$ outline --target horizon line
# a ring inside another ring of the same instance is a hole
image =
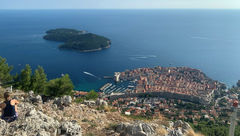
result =
[[[32,8],[26,8],[28,9],[20,8],[13,8],[3,9],[5,8],[1,9],[0,7],[0,10],[240,10],[240,8],[38,8],[40,9]]]

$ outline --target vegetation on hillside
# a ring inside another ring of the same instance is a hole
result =
[[[8,65],[5,58],[0,57],[0,84],[3,83],[3,84],[12,80],[12,77],[10,73],[12,71],[13,67]]]
[[[74,87],[72,82],[71,79],[70,79],[68,74],[65,75],[60,78],[57,78],[49,81],[47,84],[47,90],[45,94],[45,95],[49,96],[60,97],[58,96],[68,95],[72,95],[73,92],[72,91]]]
[[[13,85],[14,88],[24,90],[22,91],[29,92],[31,89],[35,93],[37,94],[44,95],[52,97],[57,97],[65,95],[71,95],[73,90],[74,86],[68,74],[66,74],[63,76],[59,78],[53,79],[49,81],[48,82],[47,76],[44,71],[43,67],[39,66],[38,67],[35,71],[36,72],[32,73],[32,69],[30,65],[27,64],[24,69],[21,70],[20,74],[17,74],[14,76],[10,73],[13,68],[12,66],[8,66],[6,59],[0,57],[0,82],[4,85]]]
[[[229,124],[225,123],[224,124],[219,122],[208,121],[206,120],[201,120],[203,121],[199,121],[198,124],[192,125],[194,129],[195,132],[200,132],[206,136],[228,136],[229,130]],[[235,129],[235,136],[240,136],[240,127],[239,122]]]
[[[98,97],[98,93],[93,90],[92,90],[89,92],[88,93],[86,96],[86,100],[96,100]]]
[[[97,92],[93,90],[91,90],[91,91],[86,94],[88,95],[78,98],[76,98],[75,101],[77,103],[81,103],[85,101],[83,100],[96,100],[98,97],[99,96]]]
[[[35,71],[33,76],[32,77],[31,86],[34,92],[34,93],[38,94],[42,94],[46,91],[47,79],[47,75],[46,75],[44,70],[43,67],[39,66],[38,67]]]
[[[72,29],[67,29],[63,28],[61,29],[55,29],[47,31],[47,35],[44,36],[44,39],[53,41],[64,42],[64,44],[60,45],[59,48],[62,49],[70,49],[82,51],[87,51],[100,49],[109,47],[110,43],[110,40],[102,36],[97,35],[92,33],[88,33],[84,31],[80,31]]]
[[[15,82],[19,82],[19,84],[18,88],[25,91],[28,91],[32,89],[31,82],[32,74],[32,70],[30,66],[30,65],[27,64],[26,66],[21,72],[17,81]]]

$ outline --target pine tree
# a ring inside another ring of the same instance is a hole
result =
[[[30,66],[30,65],[27,64],[25,68],[25,69],[22,70],[19,77],[19,88],[27,92],[28,90],[29,92],[32,88],[31,87],[31,80],[32,70]]]
[[[42,94],[45,92],[47,81],[47,76],[44,71],[44,70],[41,66],[37,66],[39,67],[35,70],[33,77],[32,75],[32,86],[31,84],[32,90],[35,92],[33,93]]]
[[[5,58],[0,57],[0,83],[4,83],[8,82],[12,80],[12,77],[10,73],[13,68],[12,66],[8,66],[8,65]]]
[[[60,97],[64,95],[72,95],[72,91],[74,87],[72,82],[71,79],[70,79],[68,74],[64,75],[63,77],[54,79],[49,81],[47,87],[45,94],[45,95],[50,96],[56,97]]]
[[[14,81],[12,85],[13,85],[14,88],[19,88],[20,87],[20,83],[19,80],[20,82],[20,77],[18,73],[15,73],[17,74],[13,76],[13,81]]]

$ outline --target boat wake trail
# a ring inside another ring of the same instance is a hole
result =
[[[136,60],[145,59],[156,58],[158,56],[154,55],[135,55],[129,58],[132,60]]]
[[[207,37],[194,36],[190,38],[195,39],[208,40],[213,40]]]
[[[98,77],[88,72],[84,71],[83,72],[84,74],[94,77],[100,80],[101,78]]]
[[[232,42],[238,41],[240,40],[234,39],[227,39],[213,38],[205,37],[197,36],[193,36],[190,38],[194,39],[203,40],[212,40],[219,41]]]

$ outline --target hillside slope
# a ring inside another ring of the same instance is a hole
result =
[[[14,96],[21,102],[18,107],[19,114],[19,118],[17,121],[10,123],[0,120],[0,135],[8,136],[56,136],[60,135],[71,136],[80,136],[84,135],[89,136],[89,135],[96,136],[120,136],[118,135],[127,136],[134,136],[138,135],[149,136],[182,136],[186,135],[191,136],[195,135],[195,134],[188,123],[180,121],[170,122],[163,118],[159,118],[151,120],[136,120],[123,116],[118,112],[110,112],[105,109],[101,110],[96,110],[96,105],[91,106],[84,104],[79,104],[72,102],[71,97],[67,96],[53,100],[43,103],[41,96],[37,96],[30,92],[29,94],[17,93],[22,95]]]

